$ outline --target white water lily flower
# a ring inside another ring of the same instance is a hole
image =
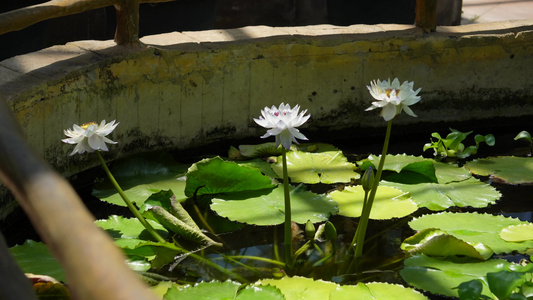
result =
[[[94,122],[84,124],[81,126],[74,124],[72,129],[64,130],[64,133],[68,138],[61,140],[65,143],[77,145],[71,154],[71,156],[77,153],[81,154],[85,152],[89,153],[98,150],[109,151],[105,143],[116,144],[118,143],[105,137],[108,135],[114,130],[119,123],[115,124],[115,120],[106,124],[104,119],[99,125]]]
[[[370,93],[377,101],[372,102],[372,106],[366,109],[366,111],[372,110],[376,108],[382,108],[380,115],[387,121],[389,121],[404,110],[409,116],[417,117],[409,107],[410,106],[420,101],[421,97],[417,95],[421,89],[421,88],[415,91],[413,89],[414,82],[405,81],[401,86],[398,78],[394,78],[392,84],[388,78],[388,81],[383,80],[371,81],[371,85],[367,87]]]
[[[280,103],[279,109],[274,106],[270,108],[266,107],[261,111],[262,116],[257,119],[254,118],[254,121],[261,126],[266,128],[270,128],[265,135],[261,136],[262,139],[271,136],[275,136],[276,140],[276,149],[280,144],[289,151],[292,142],[298,143],[296,139],[307,140],[307,138],[296,128],[304,124],[309,119],[310,115],[305,115],[307,109],[299,113],[300,106],[296,105],[292,110],[289,104]]]

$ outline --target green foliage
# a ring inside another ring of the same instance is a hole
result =
[[[259,170],[238,165],[237,163],[225,161],[219,157],[215,157],[202,160],[192,165],[187,172],[186,177],[185,195],[190,198],[197,190],[197,195],[202,195],[206,194],[213,195],[225,193],[229,193],[260,190],[271,188],[275,186],[270,178],[262,174]]]
[[[491,293],[495,295],[499,299],[527,299],[533,296],[533,281],[532,283],[533,269],[531,264],[519,271],[513,270],[503,270],[496,272],[488,272],[484,278],[480,279],[476,279],[466,282],[461,283],[458,287],[458,292],[460,300],[479,299],[481,296],[481,291],[483,287],[483,282],[486,282]],[[483,297],[484,299],[488,299],[487,297]]]
[[[399,155],[387,155],[385,161],[383,168],[384,171],[394,171],[390,173],[382,175],[382,179],[410,184],[425,182],[437,182],[438,180],[435,174],[435,166],[433,160],[424,158],[420,156],[413,156],[405,154]],[[357,162],[362,170],[367,170],[371,165],[375,171],[379,162],[380,156],[371,155],[366,159]]]
[[[491,176],[495,181],[506,184],[513,184],[517,185],[522,184],[533,184],[533,161],[533,157],[499,156],[501,157],[491,157],[483,159],[477,159],[466,163],[465,167],[469,169],[472,173],[483,176]]]
[[[476,144],[472,146],[466,147],[462,142],[473,131],[463,132],[450,128],[451,133],[446,136],[446,138],[442,138],[439,133],[435,132],[430,135],[437,140],[429,139],[432,141],[424,145],[423,150],[434,149],[434,155],[441,157],[456,157],[460,159],[463,159],[476,154],[481,143],[483,142],[492,147],[495,143],[495,138],[492,134],[482,135],[476,135],[474,139]]]
[[[503,291],[509,289],[507,283],[501,287],[498,287],[498,291],[490,289],[487,277],[488,273],[507,272],[529,273],[526,278],[531,282],[531,264],[524,266],[512,263],[502,259],[493,259],[481,262],[472,260],[455,261],[450,259],[434,258],[421,254],[409,258],[404,261],[405,266],[400,272],[401,277],[409,284],[417,288],[437,294],[453,297],[459,297],[459,288],[462,283],[474,280],[480,280],[482,287],[480,299],[496,299],[495,292],[502,295]],[[504,280],[513,285],[515,284],[514,279],[517,275],[510,275],[510,279]],[[477,291],[479,288],[479,284],[472,284]],[[460,293],[474,294],[474,291],[465,292],[464,290]],[[462,288],[472,288],[470,285],[464,284]]]
[[[330,299],[332,300],[365,299],[398,299],[413,300],[428,299],[418,292],[412,289],[397,285],[382,283],[359,283],[356,285],[340,285],[336,283],[319,280],[313,280],[312,278],[296,277],[285,277],[279,280],[271,279],[265,279],[258,282],[259,286],[270,285],[275,286],[282,292],[286,300],[301,300],[299,299],[318,300]]]
[[[524,241],[533,240],[533,224],[529,223],[530,224],[525,224],[513,225],[503,228],[499,235],[503,240],[511,242],[520,242]]]
[[[348,161],[341,151],[332,145],[324,144],[315,144],[316,148],[314,152],[296,151],[289,151],[287,154],[288,174],[292,182],[301,182],[310,184],[321,183],[330,183],[349,182],[353,179],[357,179],[361,176],[354,171],[357,167]],[[283,176],[282,163],[282,159],[278,156],[277,163],[273,164],[272,168],[279,177]]]
[[[380,186],[377,190],[376,194],[370,215],[370,219],[382,219],[380,220],[404,217],[416,211],[418,207],[409,194],[399,189],[385,186]],[[330,195],[331,199],[337,202],[339,206],[339,215],[350,217],[360,217],[364,201],[365,192],[362,186],[358,185],[359,186],[349,186],[340,191],[333,191]]]
[[[153,194],[165,190],[171,190],[175,192],[178,199],[184,198],[185,176],[188,166],[176,162],[167,154],[155,153],[149,157],[143,155],[121,160],[113,164],[111,171],[124,192],[130,200],[140,206]],[[93,195],[103,201],[120,206],[126,206],[124,201],[112,185],[108,178],[107,178],[95,184],[93,191]]]
[[[408,251],[411,253],[423,253],[428,256],[437,257],[465,256],[481,260],[485,260],[491,257],[493,253],[492,250],[481,243],[472,244],[448,234],[444,231],[432,228],[428,228],[420,231],[414,235],[404,240],[400,249]]]
[[[64,282],[66,278],[63,270],[46,245],[41,242],[36,242],[28,239],[23,245],[17,245],[9,249],[11,254],[18,264],[21,269],[26,273],[30,273],[42,275],[47,275],[56,279]]]
[[[425,207],[431,210],[436,211],[443,210],[453,206],[464,207],[485,207],[496,202],[502,195],[493,187],[472,177],[467,180],[456,182],[452,182],[444,184],[435,183],[404,184],[395,182],[383,181],[382,185],[396,188],[409,193],[415,203],[420,207]]]
[[[193,286],[189,286],[181,287],[174,285],[168,289],[168,291],[163,298],[165,300],[186,300],[209,299],[224,299],[247,300],[281,300],[285,299],[282,293],[276,287],[270,286],[252,286],[242,285],[235,282],[228,281],[224,282],[206,282]]]
[[[533,149],[533,140],[530,133],[527,131],[521,131],[514,139],[514,140],[518,140],[521,139],[527,141],[529,144],[530,151],[529,154],[530,156]]]
[[[518,219],[501,216],[494,216],[489,214],[471,213],[454,213],[445,212],[441,213],[424,215],[409,222],[409,226],[413,229],[419,231],[430,228],[439,229],[448,234],[466,242],[472,245],[483,244],[486,248],[490,248],[495,254],[510,253],[514,251],[523,252],[530,248],[533,248],[533,240],[518,242],[511,242],[503,240],[500,236],[500,232],[505,228],[512,225],[529,224],[528,222],[521,221]]]
[[[211,208],[220,215],[231,220],[249,224],[260,225],[274,225],[284,223],[284,193],[283,188],[280,184],[277,188],[247,193],[235,193],[222,195],[212,200]],[[309,220],[313,222],[322,222],[328,219],[330,215],[337,213],[337,203],[333,201],[324,195],[319,195],[306,190],[304,184],[297,187],[290,187],[291,191],[291,200],[292,220],[297,223],[304,224]]]

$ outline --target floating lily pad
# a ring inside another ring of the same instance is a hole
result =
[[[436,211],[443,210],[453,206],[464,207],[485,207],[496,202],[502,196],[495,188],[472,177],[464,181],[445,183],[447,184],[431,183],[406,184],[384,181],[381,182],[382,185],[396,188],[406,192],[409,192],[413,200],[420,207],[425,207],[431,210]]]
[[[9,251],[23,272],[50,276],[60,281],[65,281],[65,277],[64,272],[59,263],[51,253],[47,246],[41,242],[36,242],[32,240],[28,240],[22,245],[18,245],[10,248]]]
[[[533,184],[533,157],[525,157],[503,156],[501,157],[494,157],[483,159],[478,159],[466,163],[466,168],[470,169],[472,173],[483,176],[491,176],[496,181],[509,184]]]
[[[482,294],[490,299],[496,299],[487,285],[485,278],[488,272],[497,272],[510,269],[519,271],[526,268],[519,265],[513,264],[501,259],[494,259],[481,262],[474,262],[456,263],[451,261],[429,257],[423,254],[421,255],[416,255],[403,261],[405,266],[400,272],[401,277],[410,285],[423,290],[436,294],[445,295],[451,297],[458,297],[457,288],[461,283],[470,281],[476,279],[482,279],[483,287]]]
[[[233,221],[257,225],[276,225],[284,222],[284,187],[281,185],[274,189],[258,192],[254,195],[250,194],[244,197],[241,193],[223,195],[222,197],[216,198],[212,201],[211,208],[221,216],[225,217]],[[290,193],[292,220],[297,223],[303,224],[310,220],[313,222],[322,222],[328,220],[329,216],[337,212],[337,203],[333,201],[324,195],[319,195],[305,190],[304,184],[297,187],[291,187],[291,193]]]
[[[279,176],[272,170],[271,166],[271,163],[270,163],[258,158],[255,159],[242,161],[238,161],[237,164],[247,167],[259,170],[263,174],[272,178],[276,178]]]
[[[514,225],[503,228],[499,235],[503,240],[511,242],[520,242],[524,241],[533,240],[533,223],[527,224]]]
[[[287,153],[287,164],[288,174],[292,182],[300,182],[312,184],[319,183],[328,183],[349,182],[353,179],[357,179],[361,176],[354,171],[357,167],[348,161],[341,151],[331,145],[325,144],[317,144],[316,152],[291,151]],[[283,175],[282,158],[278,156],[277,163],[273,164],[272,168],[280,179]]]
[[[275,286],[243,286],[239,283],[228,281],[224,282],[205,282],[192,286],[179,286],[175,284],[169,288],[163,299],[168,300],[180,300],[217,299],[253,300],[281,300],[285,299],[282,293]]]
[[[414,300],[418,300],[429,299],[422,294],[414,289],[405,287],[401,285],[378,282],[365,283],[367,284],[359,283],[356,285],[344,285],[331,292],[329,300],[346,300],[359,299],[372,300],[391,299]]]
[[[386,155],[385,162],[383,168],[384,171],[394,171],[393,173],[385,175],[382,179],[398,182],[407,183],[432,182],[438,182],[435,173],[434,160],[424,158],[420,156],[414,156],[403,154],[399,155]],[[362,170],[366,170],[369,166],[373,166],[375,170],[379,164],[381,156],[370,155],[367,159],[358,162]]]
[[[401,245],[401,249],[414,253],[422,253],[429,256],[438,257],[461,256],[466,256],[481,260],[485,260],[491,257],[494,252],[481,243],[473,245],[448,234],[442,230],[430,228],[419,231],[413,236],[406,239]]]
[[[371,219],[387,219],[404,217],[416,211],[419,208],[409,195],[409,194],[398,189],[384,186],[380,186],[377,190],[371,211],[370,216]],[[362,186],[349,186],[343,190],[330,193],[330,197],[339,204],[339,210],[338,214],[349,217],[360,217],[361,215],[365,193]]]
[[[147,158],[143,155],[119,161],[113,164],[111,171],[116,180],[130,200],[140,206],[153,194],[165,190],[172,190],[178,199],[185,198],[184,192],[185,186],[185,174],[189,165],[178,164],[168,155],[163,153],[153,158]],[[127,206],[123,200],[111,183],[107,177],[101,182],[96,184],[92,193],[96,197],[106,202],[121,206]]]
[[[299,277],[284,277],[278,280],[274,279],[265,279],[258,282],[261,286],[266,285],[276,286],[283,294],[286,300],[298,300],[302,299],[311,300],[322,300],[330,298],[330,293],[340,287],[337,283],[320,280],[315,280],[311,278]]]
[[[136,218],[125,218],[121,216],[112,215],[108,219],[98,220],[94,223],[109,233],[117,245],[123,248],[134,248],[143,242],[148,241],[153,239],[150,234]],[[156,222],[151,220],[146,221],[163,237],[168,236],[168,232],[163,226]]]
[[[240,145],[239,150],[242,156],[250,158],[262,157],[273,156],[278,156],[282,154],[282,147],[275,147],[276,144],[273,142],[264,143],[255,145]],[[297,146],[291,144],[291,150],[297,150]]]
[[[453,182],[457,182],[466,180],[472,177],[471,172],[467,169],[463,167],[459,167],[456,165],[434,161],[435,173],[438,180],[438,183],[443,184]]]
[[[281,279],[264,279],[255,284],[260,286],[269,285],[277,287],[283,294],[286,300],[298,300],[302,299],[311,300],[321,300],[328,299],[332,300],[373,299],[392,299],[419,300],[427,298],[415,290],[398,285],[383,283],[359,283],[356,285],[340,285],[336,283],[320,280],[315,280],[311,278],[297,277],[284,277]]]
[[[197,195],[230,193],[234,192],[249,191],[271,188],[275,186],[270,178],[262,174],[259,170],[238,165],[237,163],[225,161],[219,157],[215,157],[202,160],[192,165],[187,172],[186,179],[185,195],[190,198],[198,190]]]
[[[495,254],[510,253],[514,251],[523,252],[529,248],[533,248],[533,241],[515,242],[509,242],[502,239],[499,235],[502,229],[512,225],[529,224],[528,222],[521,221],[518,219],[501,216],[502,215],[494,216],[489,214],[469,213],[451,213],[445,212],[443,213],[424,215],[409,222],[409,225],[415,230],[420,231],[429,228],[439,229],[450,235],[474,245],[481,243],[493,250]]]

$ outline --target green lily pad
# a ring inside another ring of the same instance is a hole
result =
[[[121,216],[113,215],[105,219],[95,221],[95,224],[109,233],[119,247],[132,249],[139,245],[139,244],[153,239],[150,234],[136,218],[125,218]],[[164,238],[168,236],[168,231],[163,226],[156,222],[151,220],[146,221]]]
[[[224,282],[206,282],[200,283],[194,286],[179,286],[175,284],[169,288],[163,299],[168,300],[192,300],[205,299],[220,300],[224,299],[247,300],[281,300],[285,299],[279,289],[273,286],[244,286],[235,282],[228,281]]]
[[[494,157],[483,159],[479,159],[469,162],[465,165],[472,173],[483,176],[491,176],[496,181],[508,184],[533,184],[533,157],[525,157],[504,156],[500,157]]]
[[[401,277],[410,285],[423,290],[436,294],[445,295],[451,297],[459,297],[457,288],[461,283],[470,281],[476,279],[480,279],[483,284],[482,295],[495,300],[495,296],[491,293],[487,284],[486,277],[487,273],[492,272],[498,272],[504,270],[512,270],[519,271],[526,268],[519,265],[513,264],[501,259],[493,259],[481,262],[470,262],[458,263],[447,260],[429,257],[423,254],[410,257],[403,262],[405,266],[400,272]]]
[[[383,168],[384,171],[395,171],[392,173],[384,176],[381,178],[391,181],[406,183],[437,182],[437,178],[435,174],[434,160],[424,158],[420,156],[414,156],[403,154],[399,155],[387,155],[385,161]],[[362,170],[366,170],[371,164],[375,170],[379,163],[381,156],[370,155],[367,159],[358,162]]]
[[[340,150],[331,145],[325,144],[317,144],[316,152],[291,151],[287,153],[287,164],[288,174],[292,182],[300,182],[312,184],[319,183],[328,183],[349,182],[353,179],[357,179],[361,176],[354,171],[357,167],[353,164],[347,161],[347,159]],[[280,179],[283,175],[282,157],[278,157],[277,162],[271,166]]]
[[[264,279],[259,281],[260,286],[269,285],[277,287],[283,294],[286,300],[298,300],[302,299],[311,300],[322,300],[330,298],[330,293],[340,287],[337,283],[320,280],[315,280],[311,278],[299,277],[284,277],[281,279]]]
[[[284,277],[278,280],[274,279],[264,279],[255,284],[260,286],[269,285],[277,287],[283,294],[286,300],[298,300],[302,299],[311,300],[321,300],[328,299],[332,300],[373,299],[390,299],[421,300],[427,298],[420,293],[412,289],[397,285],[385,283],[359,283],[356,285],[338,285],[337,283],[320,280],[315,280],[311,278],[297,277]]]
[[[418,300],[429,299],[419,292],[411,288],[407,288],[401,285],[378,282],[365,283],[367,284],[359,283],[356,285],[343,285],[330,293],[330,300],[346,300],[359,299],[372,300],[391,299],[414,300]]]
[[[499,235],[503,240],[511,242],[519,242],[533,240],[533,226],[532,222],[527,224],[513,225],[503,228]]]
[[[472,177],[469,179],[457,182],[450,182],[445,184],[433,183],[406,184],[384,181],[381,182],[382,185],[396,188],[406,192],[409,192],[413,200],[420,207],[425,207],[431,210],[436,211],[443,210],[453,206],[464,207],[485,207],[496,202],[502,196],[495,188]]]
[[[434,165],[435,169],[435,174],[438,180],[438,183],[443,184],[447,183],[463,181],[468,179],[472,177],[471,172],[467,169],[463,167],[459,167],[456,165],[434,161]]]
[[[268,142],[264,143],[255,145],[240,145],[239,150],[242,156],[250,158],[264,157],[273,156],[278,156],[282,154],[282,147],[275,147],[275,142]],[[291,150],[297,150],[297,146],[291,144]]]
[[[17,245],[9,249],[11,254],[23,272],[41,275],[47,275],[64,282],[66,278],[63,270],[59,263],[51,253],[48,247],[41,242],[36,242],[32,240],[28,240],[22,245]]]
[[[166,154],[160,154],[154,158],[148,158],[144,155],[131,158],[115,162],[111,168],[111,172],[129,199],[140,207],[152,194],[165,190],[172,190],[178,199],[185,198],[184,192],[185,186],[185,175],[188,165],[179,164]],[[107,177],[103,181],[96,184],[92,193],[96,197],[106,202],[121,206],[127,206],[123,200],[111,183]]]
[[[398,189],[384,186],[380,186],[377,190],[370,214],[370,219],[387,219],[404,217],[416,211],[418,207],[408,194]],[[341,191],[335,191],[329,194],[331,198],[339,204],[339,210],[338,214],[349,217],[360,217],[361,215],[365,193],[362,186],[350,186]]]
[[[256,158],[256,159],[241,161],[237,161],[236,163],[242,166],[243,166],[259,170],[263,174],[272,178],[276,178],[279,176],[272,170],[271,166],[271,163],[267,162],[262,159]]]
[[[225,161],[219,157],[215,157],[202,160],[192,165],[187,172],[186,179],[185,195],[190,198],[198,188],[197,195],[231,193],[235,192],[259,190],[271,188],[275,186],[270,178],[262,174],[259,170],[238,165],[237,163]]]
[[[491,257],[494,252],[481,243],[473,245],[448,234],[441,230],[430,228],[429,229],[425,229],[406,239],[401,245],[401,249],[414,253],[422,253],[429,256],[438,257],[461,256],[466,256],[481,260],[485,260]]]
[[[515,242],[509,242],[502,239],[499,235],[502,229],[512,225],[529,224],[528,222],[521,221],[518,219],[501,216],[494,216],[489,214],[469,213],[453,213],[443,212],[443,213],[424,215],[409,222],[412,229],[419,231],[429,228],[439,229],[450,235],[474,245],[480,243],[493,250],[495,254],[510,253],[514,251],[523,252],[529,248],[533,248],[533,241]]]
[[[243,196],[243,193],[227,194],[212,200],[211,208],[221,216],[225,217],[233,221],[257,225],[276,225],[284,222],[284,190],[283,185],[279,185],[277,188]],[[319,195],[306,190],[304,184],[297,187],[290,187],[291,191],[290,195],[292,220],[297,223],[304,224],[310,219],[313,223],[327,221],[329,217],[337,212],[337,203],[333,201],[324,195]]]

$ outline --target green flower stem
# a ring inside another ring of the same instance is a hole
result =
[[[268,263],[279,266],[284,267],[285,265],[285,263],[275,260],[263,257],[255,256],[237,255],[233,255],[235,256],[223,256],[223,258],[241,259],[245,259],[259,261]]]
[[[361,231],[362,226],[360,226],[361,224],[361,219],[357,227],[356,231],[346,255],[350,255],[351,253],[355,253],[355,245],[359,244],[364,241],[364,237],[365,236],[360,233]],[[366,190],[365,192],[363,204],[362,211],[363,213],[367,208],[368,201],[368,197],[369,193]],[[363,240],[359,240],[362,238]],[[366,230],[366,225],[365,228]]]
[[[273,250],[274,256],[276,260],[281,261],[279,253],[278,238],[278,227],[276,226],[274,226],[273,243]]]
[[[285,212],[284,233],[285,259],[287,266],[292,266],[292,226],[291,213],[290,194],[288,176],[287,163],[287,159],[286,155],[287,151],[282,145],[282,153],[283,173],[284,195]]]
[[[117,182],[107,166],[105,161],[99,151],[96,151],[97,156],[104,170],[115,188],[126,204],[130,210],[152,236],[159,242],[164,243],[166,242],[155,230],[145,219],[125,194]]]
[[[372,186],[372,188],[368,197],[367,201],[365,201],[362,213],[356,234],[357,235],[356,242],[354,257],[352,264],[353,265],[355,261],[362,256],[363,249],[365,236],[368,223],[369,217],[378,186],[380,181],[385,160],[388,150],[389,141],[390,137],[392,124],[392,120],[388,120],[387,129],[381,156],[379,164]]]

